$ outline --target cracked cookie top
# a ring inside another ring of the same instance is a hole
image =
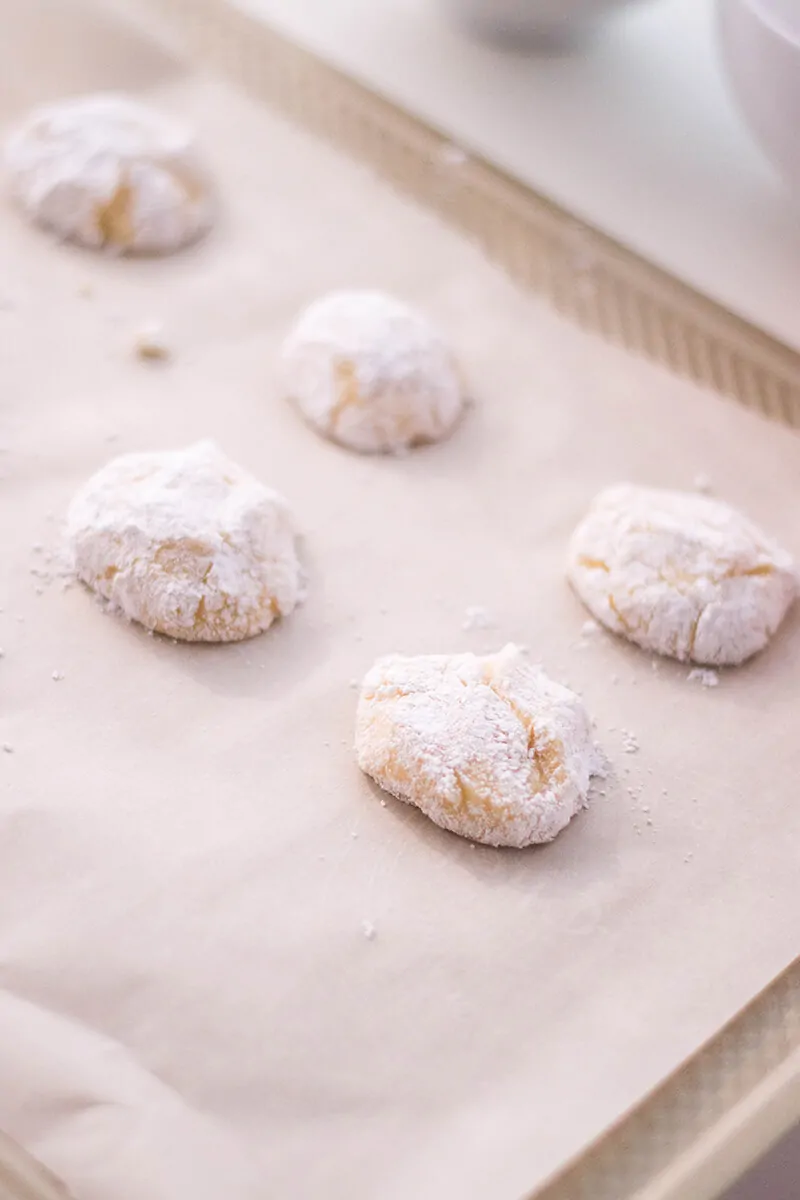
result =
[[[72,98],[35,109],[8,138],[4,157],[12,191],[29,218],[61,237],[89,247],[123,253],[167,254],[194,240],[212,223],[212,202],[208,180],[198,161],[190,131],[180,123],[131,98],[113,94],[98,94]]]
[[[285,390],[304,418],[320,433],[339,444],[364,453],[397,453],[444,438],[457,422],[464,405],[459,375],[450,351],[426,318],[393,297],[374,291],[340,291],[319,299],[302,313],[283,347]]]
[[[625,485],[602,490],[571,538],[568,559],[568,578],[590,612],[608,628],[652,652],[699,664],[735,666],[762,649],[781,623],[798,591],[798,577],[791,557],[748,519],[724,502],[701,495]]]
[[[213,442],[205,441],[175,452],[129,454],[114,459],[94,475],[74,497],[66,519],[69,544],[76,576],[123,614],[150,629],[181,640],[212,642],[238,641],[266,630],[277,617],[289,615],[300,599],[301,577],[291,517],[285,501],[223,455]]]
[[[497,654],[481,657],[472,654],[408,657],[394,655],[378,660],[363,680],[356,719],[356,750],[359,766],[386,791],[417,806],[439,826],[478,843],[519,848],[553,839],[586,803],[591,775],[599,772],[600,758],[592,740],[589,718],[579,697],[530,664],[521,650],[510,644]]]

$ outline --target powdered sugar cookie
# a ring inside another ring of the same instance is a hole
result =
[[[509,645],[495,655],[480,657],[470,653],[452,656],[388,657],[378,660],[363,680],[357,712],[356,749],[359,766],[390,794],[417,806],[439,826],[469,839],[495,846],[521,847],[552,840],[586,803],[591,774],[597,773],[601,761],[592,740],[588,716],[579,697],[529,664],[517,646]]]
[[[462,412],[463,400],[459,376],[450,351],[425,317],[394,298],[376,291],[341,291],[318,300],[302,313],[284,346],[286,391],[307,421],[323,435],[344,446],[363,452],[396,452],[442,439],[450,432]]]
[[[797,592],[798,580],[791,557],[741,514],[723,502],[701,495],[621,485],[601,491],[572,537],[569,549],[568,577],[590,612],[604,625],[650,651],[699,664],[738,665],[762,649],[783,620]]]
[[[169,253],[196,239],[211,224],[212,206],[208,181],[197,159],[190,132],[180,123],[132,99],[108,93],[69,99],[34,110],[11,135],[6,144],[5,161],[13,193],[30,219],[61,237],[92,248],[107,248],[118,252]]]
[[[300,599],[301,575],[290,514],[285,501],[223,455],[213,442],[205,441],[175,452],[129,454],[116,458],[93,476],[74,498],[68,513],[68,535],[76,575],[126,616],[150,629],[186,641],[228,642],[251,637],[267,629],[277,617],[290,614]]]

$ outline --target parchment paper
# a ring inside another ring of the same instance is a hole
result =
[[[220,223],[204,245],[166,262],[113,261],[53,244],[4,203],[0,212],[2,554],[0,740],[14,751],[0,754],[0,1124],[65,1179],[80,1200],[509,1198],[534,1187],[691,1052],[796,955],[800,926],[797,886],[797,691],[800,621],[795,613],[768,651],[709,691],[608,636],[580,637],[585,615],[562,578],[565,540],[596,489],[619,478],[688,488],[698,472],[799,553],[800,441],[790,433],[583,336],[517,290],[471,247],[350,164],[219,83],[199,78],[137,35],[70,5],[2,0],[2,116],[69,90],[124,85],[195,121],[220,187]],[[353,682],[379,653],[495,648],[510,638],[525,643],[552,673],[583,692],[618,776],[551,847],[513,854],[469,846],[390,799],[385,807],[352,761]],[[289,496],[303,531],[310,592],[304,608],[260,639],[228,648],[174,645],[103,614],[86,591],[49,582],[47,557],[72,490],[114,453],[180,445],[204,435]],[[425,307],[448,334],[468,375],[476,404],[451,441],[401,460],[358,458],[317,439],[280,398],[275,358],[296,309],[330,287],[379,285]],[[137,363],[128,348],[143,321],[164,320],[175,362],[160,368]],[[493,630],[462,630],[465,607],[482,604],[496,621]],[[625,755],[621,730],[633,731],[642,749]]]

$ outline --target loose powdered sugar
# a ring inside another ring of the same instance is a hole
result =
[[[374,291],[341,291],[319,299],[302,313],[284,346],[285,387],[306,420],[327,438],[361,452],[400,452],[424,443],[436,441],[448,434],[460,416],[464,404],[458,373],[449,349],[425,317],[390,296]]]
[[[705,668],[696,668],[689,672],[687,679],[691,682],[698,682],[703,688],[714,688],[718,686],[720,681],[719,675],[716,671]]]
[[[572,537],[569,549],[568,575],[573,587],[594,616],[609,628],[646,649],[685,661],[720,665],[741,663],[764,647],[781,622],[798,592],[798,579],[791,557],[741,514],[723,502],[702,495],[620,485],[601,492]]]
[[[150,629],[188,641],[237,641],[265,631],[277,617],[290,614],[300,599],[301,577],[291,517],[285,501],[227,458],[211,441],[202,442],[180,451],[123,455],[115,459],[90,479],[73,500],[68,513],[68,536],[77,576],[128,617]]]
[[[462,624],[462,630],[469,632],[479,630],[486,630],[492,628],[494,624],[493,620],[490,614],[484,607],[475,605],[467,607]]]
[[[363,680],[356,721],[356,749],[359,766],[387,791],[417,806],[437,824],[470,840],[496,846],[520,847],[552,840],[587,802],[590,777],[603,769],[602,758],[592,742],[589,718],[580,699],[566,688],[550,680],[541,669],[531,666],[517,647],[509,644],[499,653],[484,657],[473,655],[403,657],[395,655],[378,660]]]
[[[197,238],[211,223],[212,207],[209,183],[196,157],[191,134],[182,124],[128,98],[110,93],[72,98],[34,110],[7,140],[5,160],[13,192],[30,218],[62,237],[95,248],[106,247],[120,252],[169,253]]]
[[[621,730],[623,749],[627,754],[637,753],[640,747],[636,735],[627,730]]]

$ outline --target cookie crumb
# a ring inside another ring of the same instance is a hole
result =
[[[621,730],[623,749],[625,753],[630,754],[637,753],[640,747],[638,740],[634,734],[626,730]]]
[[[709,476],[703,472],[696,473],[693,483],[694,489],[700,493],[707,494],[712,491],[712,482]]]
[[[156,323],[145,325],[134,338],[133,349],[136,357],[143,361],[150,362],[163,362],[168,360],[171,356],[170,348],[164,338],[162,327]]]
[[[687,681],[700,683],[703,688],[713,688],[719,686],[720,678],[718,672],[712,669],[704,668],[697,668],[690,671],[687,676]]]
[[[581,628],[581,637],[588,637],[598,632],[600,628],[598,622],[590,618],[584,622]]]

